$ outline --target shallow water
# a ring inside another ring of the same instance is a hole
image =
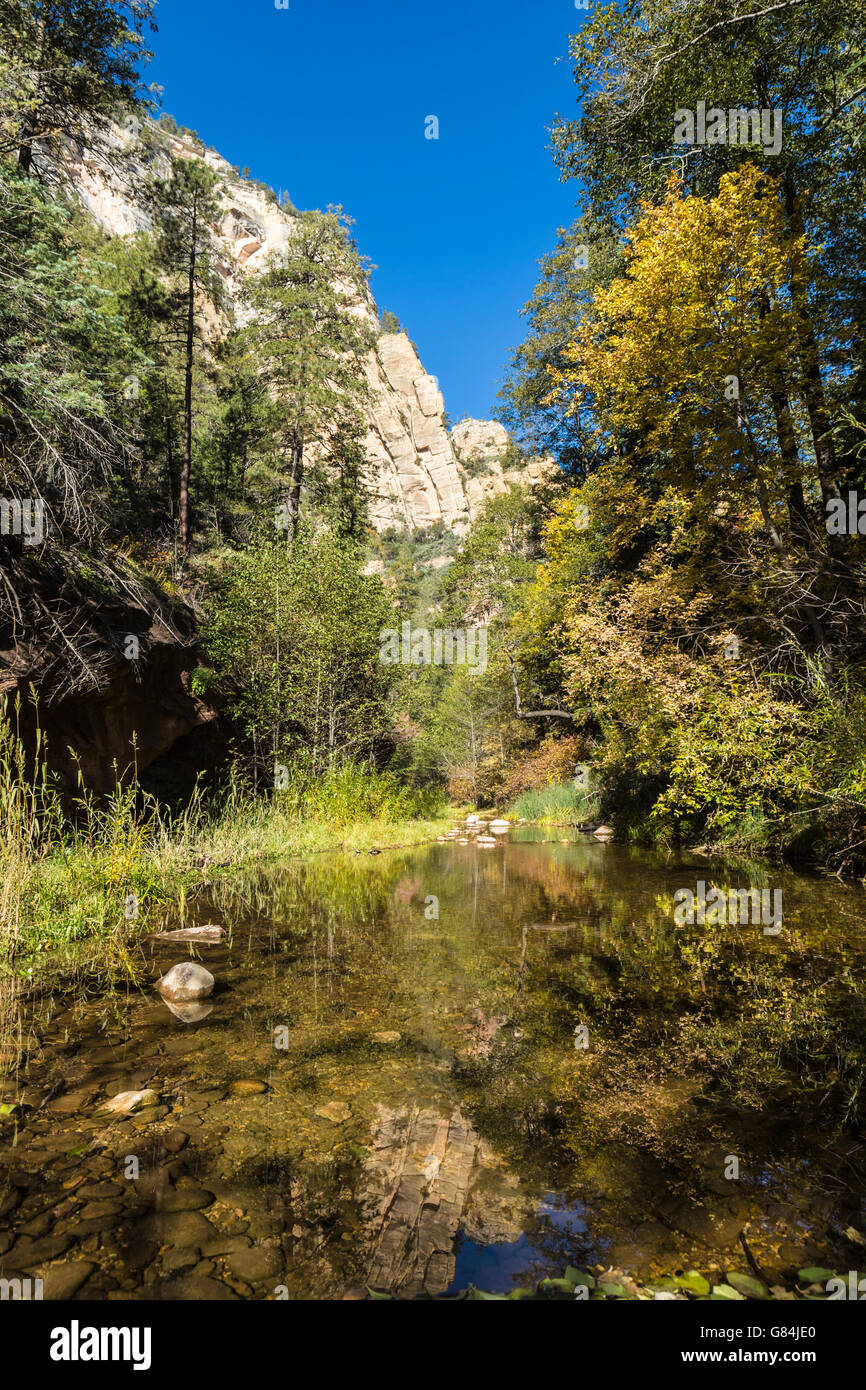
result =
[[[686,1269],[745,1268],[740,1231],[767,1277],[784,1279],[805,1263],[855,1268],[857,1251],[843,1232],[866,1229],[855,1094],[863,1063],[866,894],[786,871],[715,865],[692,853],[667,858],[589,840],[560,845],[526,828],[491,848],[450,843],[373,855],[324,855],[215,886],[196,900],[182,924],[220,923],[230,932],[224,944],[141,943],[142,989],[109,987],[98,969],[80,976],[74,989],[42,999],[33,1013],[21,1077],[24,1120],[0,1130],[0,1159],[10,1196],[0,1202],[2,1272],[51,1274],[51,1290],[80,1298],[340,1297],[366,1285],[406,1295],[479,1287],[502,1292],[572,1266],[623,1269],[640,1277]],[[759,925],[676,926],[672,894],[701,880],[783,889],[783,930],[771,937]],[[213,1010],[200,1022],[185,1025],[162,1003],[151,982],[190,953],[216,976]],[[105,1096],[146,1086],[159,1093],[159,1107],[120,1121],[98,1114]],[[255,1095],[232,1092],[240,1081],[263,1083]]]

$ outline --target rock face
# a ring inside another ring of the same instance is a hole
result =
[[[134,758],[139,774],[182,742],[190,741],[190,755],[199,767],[209,739],[216,743],[215,712],[192,692],[192,674],[197,663],[194,641],[182,641],[157,623],[142,638],[142,660],[136,664],[110,653],[104,668],[99,669],[99,684],[55,699],[41,711],[42,728],[49,728],[51,769],[58,775],[60,789],[69,795],[76,789],[79,767],[87,788],[98,793],[112,791],[118,777],[128,780]],[[26,744],[35,746],[35,715],[26,695],[31,684],[44,693],[51,688],[45,669],[44,644],[24,642],[0,652],[0,693],[12,699],[20,693],[22,702],[20,729]],[[128,629],[121,614],[116,621],[116,649]],[[133,754],[133,733],[138,744]]]
[[[459,1109],[429,1107],[393,1110],[380,1106],[365,1168],[363,1203],[369,1236],[373,1243],[365,1283],[407,1297],[445,1292],[454,1279],[456,1267],[456,1238],[462,1228],[481,1244],[518,1239],[533,1210],[527,1194],[517,1192],[515,1183],[503,1177],[496,1160]]]
[[[450,433],[463,483],[470,518],[474,518],[489,497],[505,493],[511,487],[535,487],[555,476],[558,470],[551,459],[534,459],[521,466],[516,466],[517,454],[514,450],[514,463],[509,460],[509,435],[498,421],[485,421],[468,418],[459,422]]]
[[[442,521],[450,530],[464,530],[469,520],[468,506],[451,440],[444,422],[444,401],[435,379],[425,372],[406,333],[383,335],[379,340],[375,357],[368,362],[368,378],[376,394],[377,404],[370,420],[367,449],[371,466],[369,480],[372,495],[371,516],[378,530],[397,525],[415,530]]]
[[[496,421],[463,420],[450,435],[445,423],[445,404],[436,379],[426,372],[407,334],[382,334],[365,367],[375,398],[369,417],[367,448],[371,519],[379,531],[395,527],[417,530],[439,523],[461,534],[488,495],[505,491],[512,482],[536,480],[515,470],[504,472],[500,464],[509,441],[504,427]],[[151,220],[140,191],[152,175],[168,176],[173,158],[201,158],[219,175],[222,209],[216,232],[215,268],[222,279],[234,321],[242,324],[246,312],[239,298],[245,277],[263,269],[272,254],[289,244],[297,216],[262,186],[243,178],[215,151],[206,149],[187,134],[172,134],[150,121],[131,120],[111,132],[108,158],[85,147],[72,149],[64,167],[68,182],[96,222],[110,235],[128,235],[150,228]],[[359,310],[377,321],[376,307],[371,300]]]

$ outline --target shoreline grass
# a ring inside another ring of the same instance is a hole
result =
[[[111,795],[97,799],[82,784],[72,805],[64,804],[48,778],[38,742],[35,759],[27,754],[15,724],[0,708],[0,980],[11,981],[32,979],[39,956],[75,942],[102,941],[122,965],[127,959],[126,944],[207,884],[217,872],[246,872],[262,862],[339,850],[359,852],[425,843],[450,822],[441,792],[410,788],[388,771],[346,761],[314,776],[307,767],[293,766],[280,789],[258,795],[236,775],[206,797],[197,792],[180,811],[170,812],[119,778]]]

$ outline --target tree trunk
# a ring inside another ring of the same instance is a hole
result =
[[[197,239],[197,194],[193,194],[192,218],[188,273],[187,317],[185,366],[184,405],[184,447],[179,490],[179,508],[182,551],[186,556],[189,552],[191,542],[190,527],[189,491],[192,457],[192,406],[194,327],[194,299]]]
[[[20,168],[25,174],[29,175],[32,170],[32,135],[20,143],[18,151],[18,164]]]
[[[167,381],[167,377],[164,376],[165,418],[166,446],[166,453],[168,477],[168,488],[170,517],[174,520],[176,513],[176,496],[175,475],[170,406]]]
[[[303,479],[303,459],[304,447],[302,439],[297,430],[293,433],[291,450],[290,477],[288,499],[288,507],[291,526],[292,540],[296,535],[299,521],[300,497]]]
[[[799,350],[803,380],[803,397],[809,419],[818,472],[825,498],[840,496],[837,478],[837,459],[821,372],[817,339],[813,328],[806,315],[806,287],[800,274],[796,272],[792,277],[791,288],[806,326],[800,337]],[[786,211],[791,232],[794,237],[802,237],[805,229],[801,210],[790,180],[786,176],[784,183]]]

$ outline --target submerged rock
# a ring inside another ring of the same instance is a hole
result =
[[[47,1301],[67,1301],[73,1298],[77,1291],[88,1279],[96,1267],[94,1263],[82,1260],[69,1262],[52,1266],[44,1273],[42,1298]]]
[[[149,1089],[134,1091],[123,1091],[107,1100],[99,1107],[101,1111],[113,1114],[131,1114],[146,1108],[157,1106],[159,1102],[159,1097],[156,1091]]]
[[[401,1039],[401,1035],[398,1031],[392,1030],[382,1030],[384,1031],[375,1032],[370,1035],[372,1042],[386,1045],[398,1043]]]
[[[351,1109],[347,1103],[340,1101],[333,1101],[314,1110],[316,1115],[335,1124],[345,1123],[351,1116]]]
[[[232,1096],[251,1096],[266,1093],[269,1089],[266,1083],[259,1080],[251,1079],[241,1079],[231,1083],[229,1087],[229,1094]]]
[[[197,1001],[206,998],[212,993],[215,982],[214,977],[202,966],[194,962],[187,961],[174,965],[157,983],[157,988],[165,1000],[177,1003],[185,1003]]]

